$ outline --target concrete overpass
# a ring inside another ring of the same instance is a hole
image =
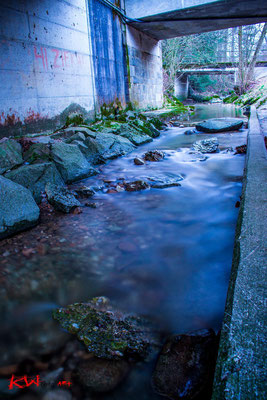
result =
[[[163,1],[155,0],[146,1],[140,0],[125,0],[127,15],[131,18],[139,19],[136,21],[129,21],[130,25],[152,37],[158,40],[223,29],[244,25],[248,25],[267,21],[267,0],[168,0]]]

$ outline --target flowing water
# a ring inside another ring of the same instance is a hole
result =
[[[160,189],[150,189],[138,192],[104,193],[100,191],[95,196],[96,209],[84,207],[83,213],[76,215],[51,214],[44,218],[38,226],[31,230],[0,242],[1,290],[3,341],[1,347],[1,364],[12,364],[34,355],[48,353],[61,344],[62,334],[57,324],[51,320],[51,310],[58,306],[63,306],[75,301],[85,301],[94,296],[103,295],[109,297],[124,309],[143,314],[154,320],[162,331],[180,333],[196,329],[211,327],[218,330],[221,325],[231,265],[235,228],[238,212],[235,203],[240,200],[244,162],[244,156],[223,150],[246,143],[246,131],[213,135],[198,134],[184,135],[185,128],[168,128],[159,138],[128,155],[101,167],[100,175],[86,180],[85,185],[94,185],[102,183],[104,179],[112,181],[121,178],[135,180],[141,177],[174,174],[181,174],[184,178],[179,187]],[[206,161],[199,161],[189,151],[194,141],[215,136],[219,139],[221,152],[207,155]],[[148,162],[143,166],[136,166],[132,159],[150,149],[160,149],[166,151],[166,158],[159,162]],[[138,382],[134,388],[127,382],[132,391],[127,398],[150,398],[149,379],[140,384],[145,375],[140,366]],[[216,116],[233,116],[234,108],[216,104],[205,108],[205,118]],[[123,399],[126,392],[114,396],[110,395],[102,398]],[[144,394],[140,397],[139,389]]]

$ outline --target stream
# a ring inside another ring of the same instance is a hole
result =
[[[197,329],[212,328],[218,331],[221,326],[231,266],[236,221],[239,210],[235,206],[241,195],[243,170],[245,157],[226,150],[246,143],[247,129],[232,133],[183,135],[188,128],[171,127],[164,131],[159,138],[148,144],[137,148],[134,152],[100,167],[100,174],[84,181],[84,185],[99,186],[105,180],[114,181],[121,177],[129,180],[173,174],[184,176],[180,186],[162,189],[149,189],[137,192],[105,193],[99,190],[92,200],[96,203],[96,208],[83,207],[81,214],[64,215],[59,213],[52,213],[43,218],[37,227],[0,242],[2,342],[0,355],[1,365],[17,363],[24,359],[48,353],[60,346],[68,335],[62,332],[58,324],[51,320],[51,311],[56,307],[79,301],[85,301],[95,296],[107,296],[124,309],[142,314],[153,320],[163,333],[182,333]],[[149,384],[150,367],[140,365],[130,376],[125,384],[116,393],[95,397],[106,399],[159,399],[157,395],[152,394]],[[240,116],[240,111],[231,106],[214,104],[206,106],[198,105],[194,116],[189,120],[196,121],[213,117]],[[214,137],[218,138],[221,152],[207,155],[206,161],[201,161],[189,152],[194,141]],[[163,150],[167,155],[161,162],[148,162],[143,166],[133,164],[133,158],[153,149]]]

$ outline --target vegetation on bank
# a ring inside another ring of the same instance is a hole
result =
[[[257,83],[255,84],[244,93],[240,95],[239,95],[234,91],[232,91],[230,95],[225,98],[224,98],[223,102],[226,104],[235,104],[241,106],[246,106],[255,105],[257,109],[258,108],[266,103],[267,97],[267,79],[263,80],[261,80]]]

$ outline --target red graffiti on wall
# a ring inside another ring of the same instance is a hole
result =
[[[67,51],[55,48],[48,48],[42,47],[38,48],[34,45],[34,56],[38,67],[45,71],[62,68],[63,69],[76,66],[81,66],[84,62],[84,57],[76,52]]]

